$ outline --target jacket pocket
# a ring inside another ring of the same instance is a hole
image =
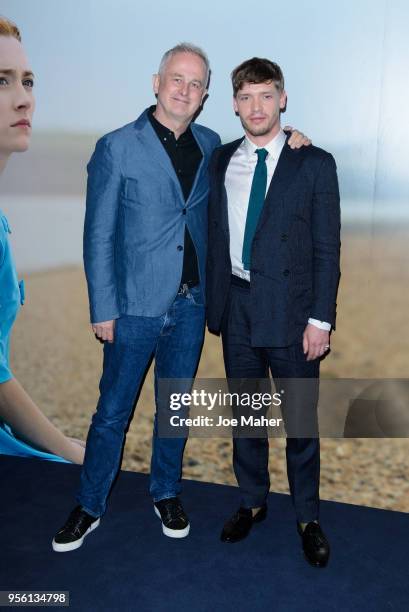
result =
[[[125,177],[123,181],[122,193],[122,197],[127,200],[138,203],[139,202],[138,193],[139,190],[138,185],[138,179],[130,177]]]

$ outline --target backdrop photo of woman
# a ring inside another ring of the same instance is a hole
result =
[[[24,301],[24,285],[18,279],[8,238],[10,227],[6,218],[0,210],[0,453],[30,457],[31,456],[58,461],[67,461],[80,464],[84,461],[85,443],[75,439],[67,437],[55,427],[41,411],[20,384],[11,371],[9,361],[9,347],[11,330],[21,305]],[[16,25],[0,15],[0,174],[4,168],[11,154],[27,150],[30,142],[32,117],[35,106],[33,91],[34,78],[22,45],[20,33]]]

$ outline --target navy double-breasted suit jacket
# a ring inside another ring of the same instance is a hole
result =
[[[251,302],[252,306],[251,333],[252,346],[267,347],[285,347],[301,342],[309,317],[328,322],[335,328],[336,298],[340,275],[340,202],[335,160],[330,154],[314,146],[291,150],[286,141],[269,187],[252,244],[251,263]],[[243,138],[215,149],[210,165],[209,234],[207,276],[207,309],[208,326],[211,331],[219,332],[229,290],[231,273],[227,197],[224,181],[229,162]]]

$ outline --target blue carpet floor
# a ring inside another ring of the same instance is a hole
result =
[[[294,612],[405,611],[409,609],[409,515],[330,502],[321,502],[321,522],[331,542],[332,554],[328,567],[324,569],[311,568],[303,558],[290,499],[287,495],[270,494],[268,520],[254,527],[248,539],[234,545],[221,544],[219,535],[223,522],[237,507],[237,488],[190,481],[184,481],[183,503],[191,521],[191,534],[181,541],[162,536],[160,521],[154,514],[148,491],[148,477],[139,473],[122,472],[111,496],[108,510],[97,530],[88,536],[80,549],[69,553],[53,553],[50,541],[73,506],[79,475],[79,467],[38,460],[1,456],[0,461],[0,477],[2,492],[0,519],[1,533],[0,590],[62,590],[70,592],[70,611],[139,612],[251,612],[255,611]]]

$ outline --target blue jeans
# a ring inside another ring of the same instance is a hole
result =
[[[155,502],[178,495],[181,490],[182,459],[186,438],[160,438],[157,433],[158,410],[165,407],[158,404],[157,392],[159,379],[181,378],[194,380],[204,338],[205,308],[201,301],[199,285],[198,286],[177,295],[172,305],[166,313],[158,317],[123,316],[116,320],[114,343],[105,343],[103,372],[100,384],[100,398],[89,430],[79,492],[76,500],[92,516],[99,517],[105,512],[108,495],[119,468],[125,430],[152,354],[155,358],[155,393],[156,409],[153,434],[150,487],[150,492]]]

